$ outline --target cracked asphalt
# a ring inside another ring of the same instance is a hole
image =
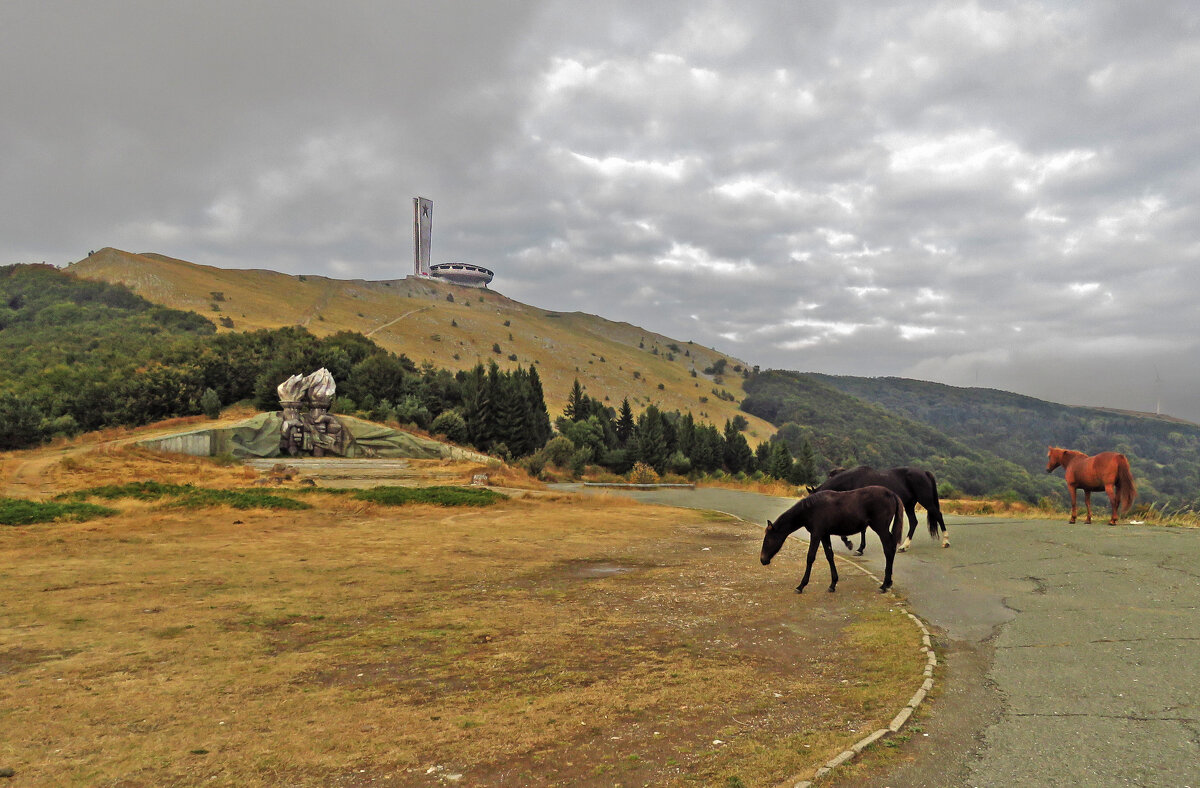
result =
[[[945,550],[926,534],[924,512],[919,512],[920,523],[911,551],[896,558],[895,590],[934,631],[934,642],[944,666],[920,729],[904,746],[903,763],[853,783],[868,786],[1200,786],[1200,531],[1161,527],[982,518],[946,517],[953,546]],[[792,500],[724,490],[621,492],[648,502],[725,511],[761,525],[790,506]],[[780,568],[800,574],[804,551],[785,544]],[[876,573],[882,572],[882,551],[872,535],[863,562]],[[760,571],[756,555],[747,558],[748,571]]]

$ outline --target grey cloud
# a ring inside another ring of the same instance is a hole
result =
[[[69,260],[106,244],[222,265],[381,278],[408,273],[410,196],[435,198],[434,256],[492,266],[500,292],[546,308],[585,310],[719,348],[757,365],[869,375],[905,374],[960,385],[989,385],[1069,402],[1153,409],[1154,368],[1160,370],[1170,412],[1200,420],[1200,347],[1188,337],[1200,323],[1195,277],[1200,97],[1194,78],[1200,13],[1190,4],[947,3],[790,2],[429,4],[214,3],[185,7],[133,2],[82,5],[17,1],[0,8],[0,145],[0,260]]]

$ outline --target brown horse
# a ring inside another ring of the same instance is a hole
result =
[[[1109,524],[1117,524],[1119,514],[1128,510],[1137,494],[1129,463],[1125,455],[1114,452],[1104,452],[1090,457],[1081,452],[1054,447],[1049,447],[1048,452],[1047,474],[1061,465],[1065,470],[1065,477],[1071,497],[1071,510],[1070,523],[1075,523],[1077,518],[1077,490],[1084,490],[1087,513],[1086,523],[1092,523],[1091,493],[1105,491],[1109,497],[1112,514]]]

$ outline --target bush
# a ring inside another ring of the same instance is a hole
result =
[[[584,474],[587,464],[593,459],[593,450],[589,447],[582,447],[572,454],[569,460],[569,468],[571,472],[575,477],[579,477]]]
[[[422,429],[430,425],[430,413],[420,399],[412,395],[407,395],[392,409],[395,420],[403,424],[413,424]]]
[[[535,478],[541,478],[547,463],[546,457],[543,451],[538,451],[520,461],[519,465],[527,471],[529,475]]]
[[[460,444],[465,444],[469,442],[469,435],[466,422],[457,411],[449,410],[443,412],[433,420],[430,430],[434,435],[442,435],[449,441]]]
[[[569,462],[571,457],[576,451],[576,447],[572,441],[568,438],[560,435],[553,438],[548,442],[542,450],[546,458],[549,463],[558,467],[566,467]]]
[[[200,407],[205,416],[210,419],[216,419],[220,417],[221,404],[219,396],[212,388],[206,388],[200,399]]]
[[[666,462],[666,470],[670,473],[686,476],[691,470],[691,460],[683,454],[682,451],[677,450],[669,456]]]
[[[649,484],[658,483],[660,478],[652,467],[638,460],[634,465],[629,474],[629,479],[631,483],[640,484]]]

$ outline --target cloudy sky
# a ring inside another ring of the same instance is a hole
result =
[[[874,376],[890,375],[1011,390],[1061,402],[1152,410],[1200,420],[1200,7],[1192,3],[874,2],[337,2],[69,2],[5,0],[0,18],[0,262],[71,262],[102,246],[157,252],[201,263],[377,280],[411,272],[411,197],[434,199],[433,260],[473,262],[496,270],[493,290],[539,307],[590,312],[705,344],[761,366]]]

